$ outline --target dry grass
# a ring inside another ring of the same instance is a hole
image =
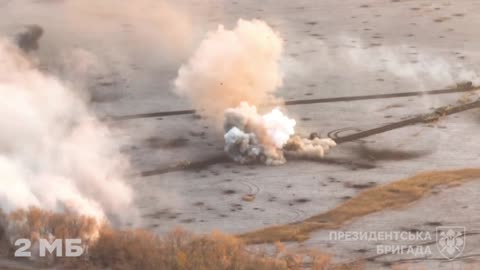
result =
[[[9,246],[8,241],[6,238],[6,235],[3,226],[2,227],[0,223],[0,257],[4,257],[8,255]],[[4,220],[1,218],[0,216],[0,220]],[[0,214],[1,216],[1,211]]]
[[[98,243],[91,248],[90,260],[95,265],[107,268],[120,269],[147,269],[212,270],[223,270],[228,269],[237,270],[262,270],[303,269],[304,255],[289,255],[269,254],[258,252],[248,252],[242,241],[234,237],[219,233],[213,233],[207,236],[195,236],[181,230],[174,231],[162,239],[149,232],[140,230],[126,231],[116,231],[108,229],[102,231]],[[330,263],[329,256],[323,255],[312,256],[314,266],[319,270],[325,269]]]
[[[1,256],[12,256],[13,252],[11,241],[17,238],[29,238],[34,240],[52,235],[58,238],[82,238],[88,246],[88,254],[79,258],[49,258],[45,261],[39,260],[36,264],[54,266],[58,269],[122,269],[203,270],[298,270],[307,268],[315,270],[338,269],[348,270],[363,269],[362,265],[332,265],[329,255],[319,252],[287,252],[278,241],[305,240],[313,230],[336,228],[356,218],[387,209],[403,207],[421,198],[437,186],[458,185],[469,180],[480,178],[480,169],[462,169],[464,170],[428,172],[392,183],[366,190],[350,200],[330,211],[310,218],[299,223],[268,228],[243,235],[239,238],[219,233],[214,233],[204,236],[197,236],[181,230],[176,230],[162,237],[145,230],[116,230],[106,226],[101,226],[94,220],[69,214],[57,214],[35,209],[15,211],[7,216],[0,214],[0,252]],[[268,243],[277,243],[276,252],[249,251],[245,243]]]
[[[162,237],[145,230],[118,230],[105,226],[99,227],[97,223],[90,219],[69,214],[56,214],[32,208],[28,210],[20,210],[12,213],[7,216],[3,215],[0,219],[4,226],[10,225],[10,229],[0,231],[0,247],[3,247],[4,255],[13,259],[13,249],[11,243],[12,238],[28,238],[35,240],[45,237],[50,234],[58,238],[81,238],[88,243],[88,253],[78,258],[60,258],[50,257],[46,259],[37,258],[33,264],[37,267],[53,267],[57,269],[103,269],[126,270],[134,269],[151,270],[157,269],[168,270],[296,270],[305,269],[306,264],[311,270],[320,270],[333,269],[330,260],[330,256],[319,252],[289,253],[278,245],[276,251],[268,253],[260,251],[249,251],[242,241],[236,237],[216,232],[205,236],[197,236],[182,230],[176,230]],[[91,234],[96,235],[96,241],[89,241]],[[13,231],[11,225],[15,225]]]
[[[95,219],[68,213],[55,213],[38,209],[33,207],[29,209],[23,209],[12,212],[7,215],[3,214],[0,208],[0,257],[13,257],[16,247],[12,246],[16,239],[24,238],[32,240],[32,257],[36,255],[33,248],[39,239],[60,239],[75,238],[82,239],[82,243],[86,246],[91,245],[98,236],[98,232],[101,226]],[[42,258],[35,258],[35,265],[38,267],[50,265],[54,263],[62,265],[68,268],[80,261],[84,258],[57,258],[53,255]]]
[[[442,171],[437,171],[422,173],[412,177],[369,189],[362,192],[357,196],[349,200],[330,211],[309,218],[301,222],[265,228],[260,230],[238,236],[248,244],[267,243],[273,243],[279,241],[303,241],[308,239],[311,232],[322,229],[333,229],[362,216],[388,209],[404,207],[411,203],[416,201],[423,197],[435,187],[447,185],[457,185],[467,181],[480,178],[480,169],[460,169],[462,170]]]
[[[7,216],[4,216],[4,220],[3,223],[8,222],[9,225],[7,231],[9,236],[17,238],[27,238],[35,241],[41,238],[48,238],[49,234],[57,238],[80,238],[87,243],[96,237],[96,235],[100,226],[95,219],[83,216],[72,214],[55,213],[41,210],[33,207],[27,210],[23,209],[12,212]]]

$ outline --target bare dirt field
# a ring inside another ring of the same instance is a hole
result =
[[[322,160],[291,160],[282,166],[240,165],[223,158],[223,134],[213,122],[196,114],[110,119],[122,116],[193,109],[189,102],[173,93],[173,82],[181,65],[186,62],[207,31],[216,29],[219,23],[233,29],[238,19],[261,19],[278,32],[284,43],[285,51],[281,63],[285,83],[275,94],[286,101],[425,91],[452,88],[465,80],[480,87],[480,2],[468,0],[342,0],[259,1],[245,0],[183,0],[176,4],[193,21],[192,38],[170,37],[171,30],[181,26],[158,18],[149,20],[152,9],[129,17],[93,9],[64,9],[65,1],[0,1],[0,30],[4,36],[12,36],[26,24],[39,24],[45,31],[35,56],[41,69],[50,71],[89,90],[93,110],[112,130],[112,135],[122,143],[121,148],[132,164],[127,184],[132,187],[137,218],[126,223],[126,227],[140,227],[162,235],[177,227],[201,234],[217,230],[239,236],[256,248],[284,241],[289,249],[316,249],[332,254],[335,263],[363,262],[368,269],[478,269],[480,252],[480,181],[480,140],[480,109],[474,109],[338,145]],[[297,133],[305,135],[315,132],[333,139],[432,112],[439,107],[459,105],[478,100],[480,91],[463,92],[290,105],[285,107],[289,116],[297,120]],[[382,239],[360,241],[331,239],[332,233],[347,232],[428,232],[435,238],[430,241],[394,241]],[[456,260],[447,260],[437,249],[436,229],[443,226],[465,227],[465,246]],[[378,254],[378,246],[430,247],[432,254]],[[92,69],[79,67],[72,73],[68,59],[76,59],[69,52],[89,54],[102,64]],[[0,261],[0,267],[18,267],[11,261]]]

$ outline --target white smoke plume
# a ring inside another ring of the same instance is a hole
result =
[[[26,59],[16,46],[5,39],[0,39],[0,99],[0,179],[0,208],[7,214],[15,210],[33,207],[56,212],[69,212],[92,217],[101,222],[109,218],[120,221],[130,211],[133,195],[123,178],[128,167],[128,161],[119,154],[116,143],[111,138],[108,128],[97,120],[81,98],[73,91],[65,87],[58,79],[40,72]]]
[[[265,22],[257,20],[250,21],[239,20],[235,29],[227,30],[221,24],[215,32],[209,32],[187,64],[182,66],[174,83],[176,93],[183,97],[187,97],[196,109],[202,114],[215,120],[219,123],[223,121],[223,114],[226,109],[239,106],[241,102],[246,102],[251,105],[258,106],[272,101],[274,92],[282,85],[282,75],[279,64],[283,49],[283,44],[281,39]]]
[[[286,162],[282,149],[294,133],[296,121],[287,117],[277,108],[266,114],[259,113],[256,109],[275,102],[274,93],[282,84],[282,73],[280,68],[283,46],[281,38],[264,22],[257,20],[249,21],[239,20],[235,29],[227,30],[221,25],[216,32],[210,32],[200,45],[198,49],[188,63],[180,68],[175,84],[176,93],[189,99],[197,111],[205,116],[218,122],[222,121],[224,126],[225,152],[235,161],[243,164],[259,162],[269,165],[278,165]]]

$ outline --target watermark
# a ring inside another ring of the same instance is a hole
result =
[[[38,239],[38,253],[33,256],[44,257],[55,254],[56,257],[79,257],[84,254],[84,250],[81,239],[56,239],[52,241],[45,239]],[[32,257],[31,246],[32,248],[32,243],[30,239],[25,239],[17,239],[14,244],[16,248],[14,255],[16,257]]]
[[[376,255],[409,255],[417,257],[428,257],[433,254],[431,245],[429,243],[436,244],[439,253],[447,260],[453,260],[459,257],[463,253],[466,243],[465,233],[467,228],[459,226],[444,226],[437,227],[435,233],[424,231],[336,231],[329,232],[329,241],[361,241],[384,242],[390,242],[387,244],[376,244]]]
[[[445,258],[449,260],[453,260],[460,256],[463,252],[465,248],[466,242],[466,228],[459,226],[443,226],[436,228],[436,235],[437,247],[439,251]]]
[[[372,231],[368,232],[350,231],[331,231],[328,238],[332,241],[429,241],[433,239],[430,233],[421,231],[417,232],[399,231]]]

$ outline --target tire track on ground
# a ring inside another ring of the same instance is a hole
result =
[[[465,83],[467,84],[460,85],[456,88],[450,88],[437,90],[423,91],[417,91],[397,93],[381,94],[367,95],[351,96],[315,99],[307,99],[291,100],[284,102],[285,106],[303,105],[325,103],[356,101],[379,99],[385,99],[405,97],[423,96],[432,95],[450,94],[451,93],[468,92],[480,90],[480,87],[473,87],[471,83]],[[175,116],[195,114],[197,112],[192,109],[188,109],[184,110],[178,110],[147,113],[136,114],[120,116],[111,116],[106,118],[105,120],[114,121],[135,120],[134,119],[150,118]]]

